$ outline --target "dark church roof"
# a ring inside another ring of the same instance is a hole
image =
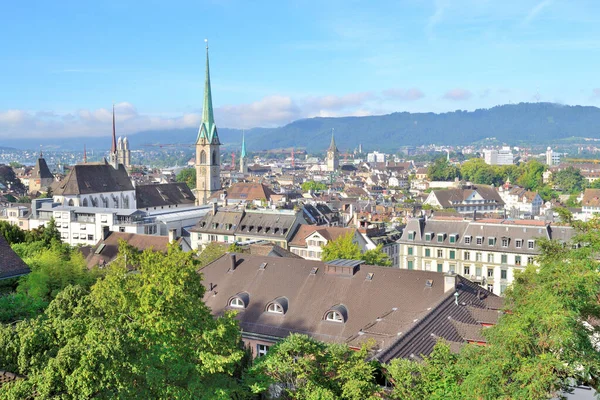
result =
[[[53,191],[55,195],[68,195],[87,194],[109,192],[114,192],[130,190],[134,190],[133,186],[127,172],[121,163],[117,169],[106,163],[97,163],[93,164],[82,164],[73,166],[66,178],[62,181],[56,184]]]
[[[139,185],[135,187],[136,191],[137,207],[140,209],[161,206],[195,204],[195,198],[189,187],[184,183],[167,183],[165,184]]]
[[[44,158],[40,157],[39,159],[38,157],[36,164],[32,170],[31,173],[31,177],[35,179],[54,179],[54,177],[50,171]]]
[[[29,273],[30,269],[12,249],[3,236],[0,234],[0,280],[21,276]]]

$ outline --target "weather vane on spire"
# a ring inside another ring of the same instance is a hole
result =
[[[203,40],[205,41],[206,45],[206,49],[208,50],[208,39]]]

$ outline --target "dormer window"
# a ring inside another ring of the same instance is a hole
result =
[[[515,242],[515,247],[517,248],[521,248],[523,243],[523,240],[521,239],[516,239]]]
[[[465,244],[471,244],[471,241],[472,237],[470,236],[465,236],[464,239]]]
[[[249,303],[249,294],[246,292],[240,292],[234,296],[229,299],[228,304],[230,307],[238,309],[246,309]]]
[[[279,297],[272,301],[273,302],[268,303],[265,311],[269,313],[278,314],[284,314],[287,312],[288,306],[288,301],[286,297]]]
[[[333,307],[327,311],[324,317],[325,321],[330,321],[338,323],[344,323],[347,321],[348,313],[346,307],[340,304]]]
[[[529,240],[528,243],[528,249],[534,249],[535,247],[535,241],[533,240]]]
[[[483,239],[485,239],[481,236],[477,236],[476,239],[476,244],[478,245],[482,245],[483,243]]]
[[[496,241],[496,238],[494,237],[488,237],[488,246],[494,246]]]
[[[415,238],[415,232],[413,231],[409,231],[408,234],[408,240],[414,240]]]
[[[509,242],[509,238],[503,237],[501,243],[502,247],[508,247]]]
[[[432,237],[433,234],[430,232],[429,232],[425,234],[425,240],[427,241],[431,241]]]
[[[453,234],[449,236],[449,242],[452,243],[456,243],[458,234]]]
[[[445,238],[445,234],[444,233],[440,233],[438,234],[437,235],[437,241],[438,243],[442,243],[443,242]]]

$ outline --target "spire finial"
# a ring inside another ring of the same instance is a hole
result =
[[[208,45],[208,39],[203,40],[205,41],[206,45],[206,50],[208,51],[209,46]]]
[[[84,143],[83,158],[83,162],[86,163],[87,163],[87,155],[86,150],[86,146]]]
[[[206,65],[205,86],[203,104],[202,120],[200,126],[198,134],[197,142],[204,138],[209,143],[213,143],[220,144],[214,119],[211,90],[208,47],[208,39],[205,39],[206,45]]]
[[[40,157],[38,158],[43,158],[42,146],[40,143]]]

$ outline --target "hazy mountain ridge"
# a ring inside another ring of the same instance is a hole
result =
[[[521,103],[513,105],[504,105],[469,112],[461,110],[439,114],[398,112],[386,115],[359,117],[315,118],[299,120],[278,128],[254,128],[246,131],[246,143],[249,151],[288,147],[305,148],[311,151],[322,151],[329,146],[331,132],[334,128],[336,143],[340,151],[353,150],[360,142],[365,150],[394,150],[401,146],[410,145],[415,146],[434,143],[444,145],[466,145],[486,138],[495,137],[498,141],[513,145],[522,144],[543,144],[569,137],[581,137],[600,138],[600,108],[589,106],[567,106],[551,103]],[[106,136],[73,138],[2,139],[2,145],[20,148],[37,149],[40,144],[67,150],[80,150],[85,143],[88,149],[108,149],[110,145],[110,130]],[[132,150],[140,149],[149,144],[194,144],[198,128],[188,128],[165,131],[146,131],[128,135]],[[225,149],[238,149],[241,142],[242,129],[219,128],[218,132]]]

